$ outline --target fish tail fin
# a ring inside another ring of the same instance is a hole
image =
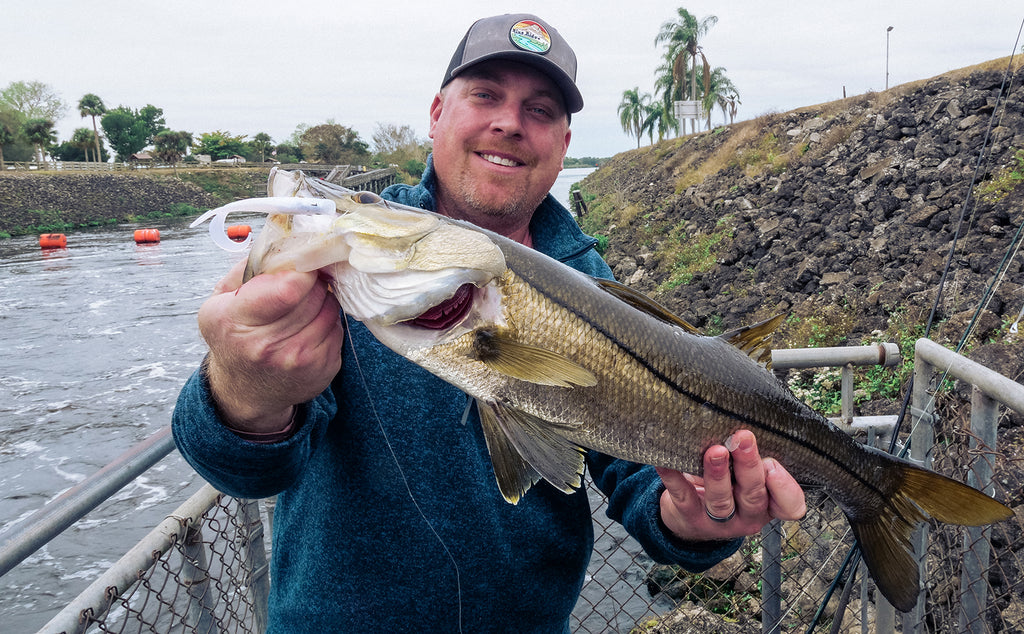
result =
[[[859,542],[865,562],[879,589],[894,607],[904,612],[911,611],[917,600],[920,582],[918,566],[912,551],[911,536],[918,523],[930,516],[942,522],[970,526],[980,526],[1013,517],[1011,509],[976,489],[940,474],[900,462],[893,473],[899,484],[880,512],[866,518],[856,519],[850,516],[850,523]]]

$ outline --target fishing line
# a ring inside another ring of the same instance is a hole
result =
[[[412,490],[407,477],[400,463],[396,453],[384,428],[382,420],[374,404],[374,398],[361,368],[351,330],[347,325],[347,314],[345,329],[360,380],[367,395],[370,408],[390,454],[392,457],[409,497],[420,516],[441,546],[454,567],[457,590],[458,610],[458,633],[463,634],[463,600],[460,570],[457,561],[449,548],[421,507]]]
[[[1001,121],[1005,110],[1004,96],[1009,93],[1008,79],[1012,83],[1013,60],[1024,28],[1023,18],[1007,65],[993,111],[989,121],[978,158],[961,211],[953,241],[938,286],[937,293],[930,312],[923,337],[928,339],[941,302],[942,295],[957,248],[957,244],[969,209],[972,219],[976,208],[973,192],[983,165],[987,165],[991,157],[987,154],[994,122],[997,118]],[[843,563],[830,586],[818,612],[807,629],[808,634],[816,627],[824,611],[823,607],[831,598],[848,564],[856,562],[860,553],[860,542],[855,538]],[[900,411],[894,426],[888,449],[889,454],[894,454],[899,440],[899,431],[903,424],[910,403],[914,382],[914,374],[907,381]],[[1024,225],[1023,221],[999,268],[1001,272],[994,276],[992,284],[997,285],[1005,275],[1008,266],[1020,248],[1019,238]],[[980,313],[991,299],[987,289],[970,324],[957,346],[957,353],[964,346]],[[904,458],[910,448],[909,438],[898,455]],[[947,366],[938,384],[942,384],[950,372]],[[848,585],[852,583],[856,570],[854,566],[847,580]],[[931,393],[929,407],[935,403],[935,393]],[[1024,306],[1018,319],[1024,317]],[[994,296],[994,288],[990,285],[989,289]],[[919,423],[910,429],[911,434]],[[960,248],[966,248],[962,242]]]

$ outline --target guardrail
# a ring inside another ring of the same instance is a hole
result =
[[[53,618],[43,631],[83,631],[91,625],[133,621],[142,629],[200,631],[211,622],[245,632],[262,632],[266,623],[267,571],[262,521],[255,501],[230,499],[205,486]],[[843,516],[825,500],[809,498],[809,516],[803,523],[772,524],[737,555],[742,562],[723,565],[759,571],[755,609],[764,633],[805,627],[812,611],[806,601],[821,601],[822,594],[810,583],[796,577],[802,572],[816,578],[829,574],[815,565],[792,560],[797,529],[807,535],[812,547],[840,550],[847,541]],[[642,577],[651,566],[601,515],[603,500],[594,503],[595,549],[586,584],[571,623],[576,632],[625,631],[663,612],[667,584]],[[1005,582],[996,595],[988,583],[993,538],[988,529],[963,529],[963,556],[942,558],[963,562],[963,571],[935,571],[922,579],[958,579],[959,595],[925,603],[925,589],[917,610],[903,617],[902,632],[925,631],[925,622],[941,631],[1024,631],[1024,614],[1012,602],[1024,594],[1024,579]],[[932,454],[933,417],[927,385],[936,368],[977,386],[971,418],[978,421],[966,452],[972,459],[970,483],[992,493],[990,456],[995,446],[995,401],[1024,413],[1024,386],[923,339],[916,346],[915,423],[910,448],[926,462]],[[4,540],[0,553],[0,574],[4,573],[172,450],[169,431],[163,430],[37,512]],[[878,346],[774,351],[774,368],[844,367],[843,399],[849,398],[848,430],[891,427],[894,417],[861,418],[852,415],[853,365],[896,365],[900,354],[893,343]],[[700,608],[676,599],[681,609],[722,620],[723,605],[734,605],[741,591],[734,580],[700,590],[704,575],[692,575],[685,598],[700,595]],[[868,612],[870,584],[863,580],[859,618],[856,607],[829,617],[841,623],[846,615],[858,618],[860,632],[895,632],[894,612],[876,592],[874,612]],[[1022,567],[1012,551],[1014,538],[1003,536],[995,567],[1006,562]],[[922,530],[915,540],[924,570],[929,531]],[[633,579],[625,597],[611,595],[623,592],[624,579]]]

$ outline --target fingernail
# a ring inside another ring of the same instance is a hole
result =
[[[731,452],[735,450],[739,445],[738,441],[736,440],[735,435],[730,435],[722,444]]]

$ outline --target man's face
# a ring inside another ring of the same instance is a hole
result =
[[[430,136],[433,140],[433,161],[439,184],[438,197],[439,212],[506,234],[525,225],[552,185],[561,169],[571,136],[560,90],[548,77],[526,65],[496,60],[474,66],[452,80],[435,99],[431,107]]]

